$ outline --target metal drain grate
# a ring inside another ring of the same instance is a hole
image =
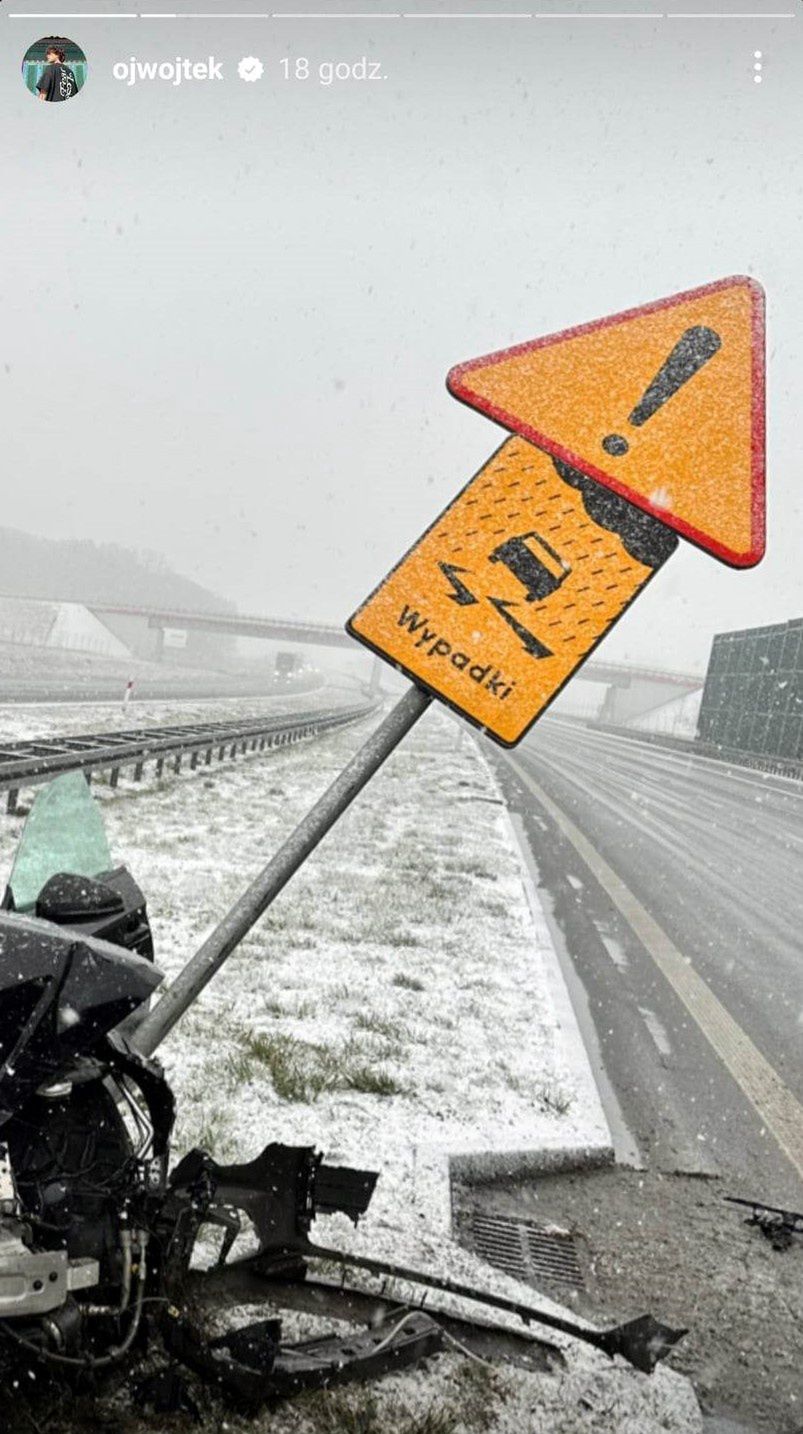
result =
[[[552,1284],[577,1288],[584,1285],[573,1236],[545,1229],[531,1222],[489,1215],[474,1211],[472,1215],[470,1230],[472,1247],[479,1256],[511,1276],[528,1281],[545,1280]]]

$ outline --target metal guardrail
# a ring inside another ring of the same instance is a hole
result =
[[[784,777],[800,781],[803,777],[803,762],[799,760],[789,759],[769,754],[753,753],[748,751],[711,744],[695,742],[694,751],[701,756],[772,775]]]
[[[717,761],[799,781],[803,779],[803,760],[788,759],[770,754],[754,753],[740,749],[702,742],[695,738],[684,738],[668,733],[649,732],[608,723],[590,721],[587,725],[595,730],[606,732],[639,742]]]
[[[21,789],[42,784],[67,771],[82,770],[89,780],[94,771],[110,771],[110,785],[116,788],[122,768],[133,767],[134,780],[141,780],[146,762],[155,760],[157,777],[161,776],[169,759],[175,773],[180,771],[184,756],[189,756],[191,770],[197,767],[202,756],[206,766],[211,765],[215,752],[219,761],[235,758],[238,752],[261,751],[292,744],[362,719],[377,709],[378,703],[363,703],[358,706],[281,715],[266,719],[146,727],[0,744],[0,791],[8,791],[7,812],[14,814]]]

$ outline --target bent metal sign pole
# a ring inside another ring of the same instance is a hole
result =
[[[501,424],[511,435],[347,622],[349,632],[414,683],[200,948],[137,1030],[132,1043],[145,1054],[151,1053],[436,696],[505,747],[518,743],[678,545],[678,534],[732,567],[751,567],[763,557],[765,492],[764,297],[760,285],[750,278],[733,277],[461,365],[446,379],[451,393]]]

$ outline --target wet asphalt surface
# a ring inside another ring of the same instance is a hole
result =
[[[546,719],[512,757],[487,746],[520,834],[524,839],[612,1126],[617,1163],[614,1170],[456,1192],[456,1215],[464,1227],[474,1208],[571,1228],[576,1234],[585,1279],[570,1298],[593,1317],[624,1317],[647,1308],[670,1323],[692,1326],[671,1361],[693,1379],[708,1419],[707,1434],[733,1434],[742,1429],[797,1434],[803,1424],[803,1237],[781,1254],[722,1197],[729,1194],[803,1210],[802,1178],[605,889],[524,779],[522,772],[575,824],[702,978],[798,1102],[803,1096],[803,788],[790,782],[638,742],[562,719]]]
[[[515,756],[534,780],[575,823],[704,980],[798,1101],[803,1101],[803,788],[799,784],[662,749],[556,719],[544,723]],[[504,758],[498,765],[513,812],[519,812],[540,879],[570,960],[584,990],[604,1065],[640,1154],[654,1168],[720,1175],[732,1182],[732,1193],[801,1209],[803,1193],[800,1171],[793,1167],[611,899]]]

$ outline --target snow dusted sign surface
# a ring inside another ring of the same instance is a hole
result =
[[[399,666],[414,680],[443,699],[509,747],[518,742],[638,594],[677,543],[669,531],[636,513],[630,532],[617,533],[611,514],[609,526],[590,515],[586,494],[556,471],[553,461],[522,438],[510,438],[501,447],[350,622],[350,630],[380,653],[393,653]],[[603,507],[612,507],[605,493],[599,492]]]
[[[764,298],[756,281],[737,276],[478,359],[453,369],[447,381],[453,394],[514,432],[346,624],[351,634],[507,747],[519,742],[676,547],[678,533],[733,567],[758,563],[764,551]]]
[[[731,566],[750,567],[763,557],[765,467],[764,290],[752,277],[733,276],[460,365],[447,376],[448,389],[457,397],[636,506]]]

